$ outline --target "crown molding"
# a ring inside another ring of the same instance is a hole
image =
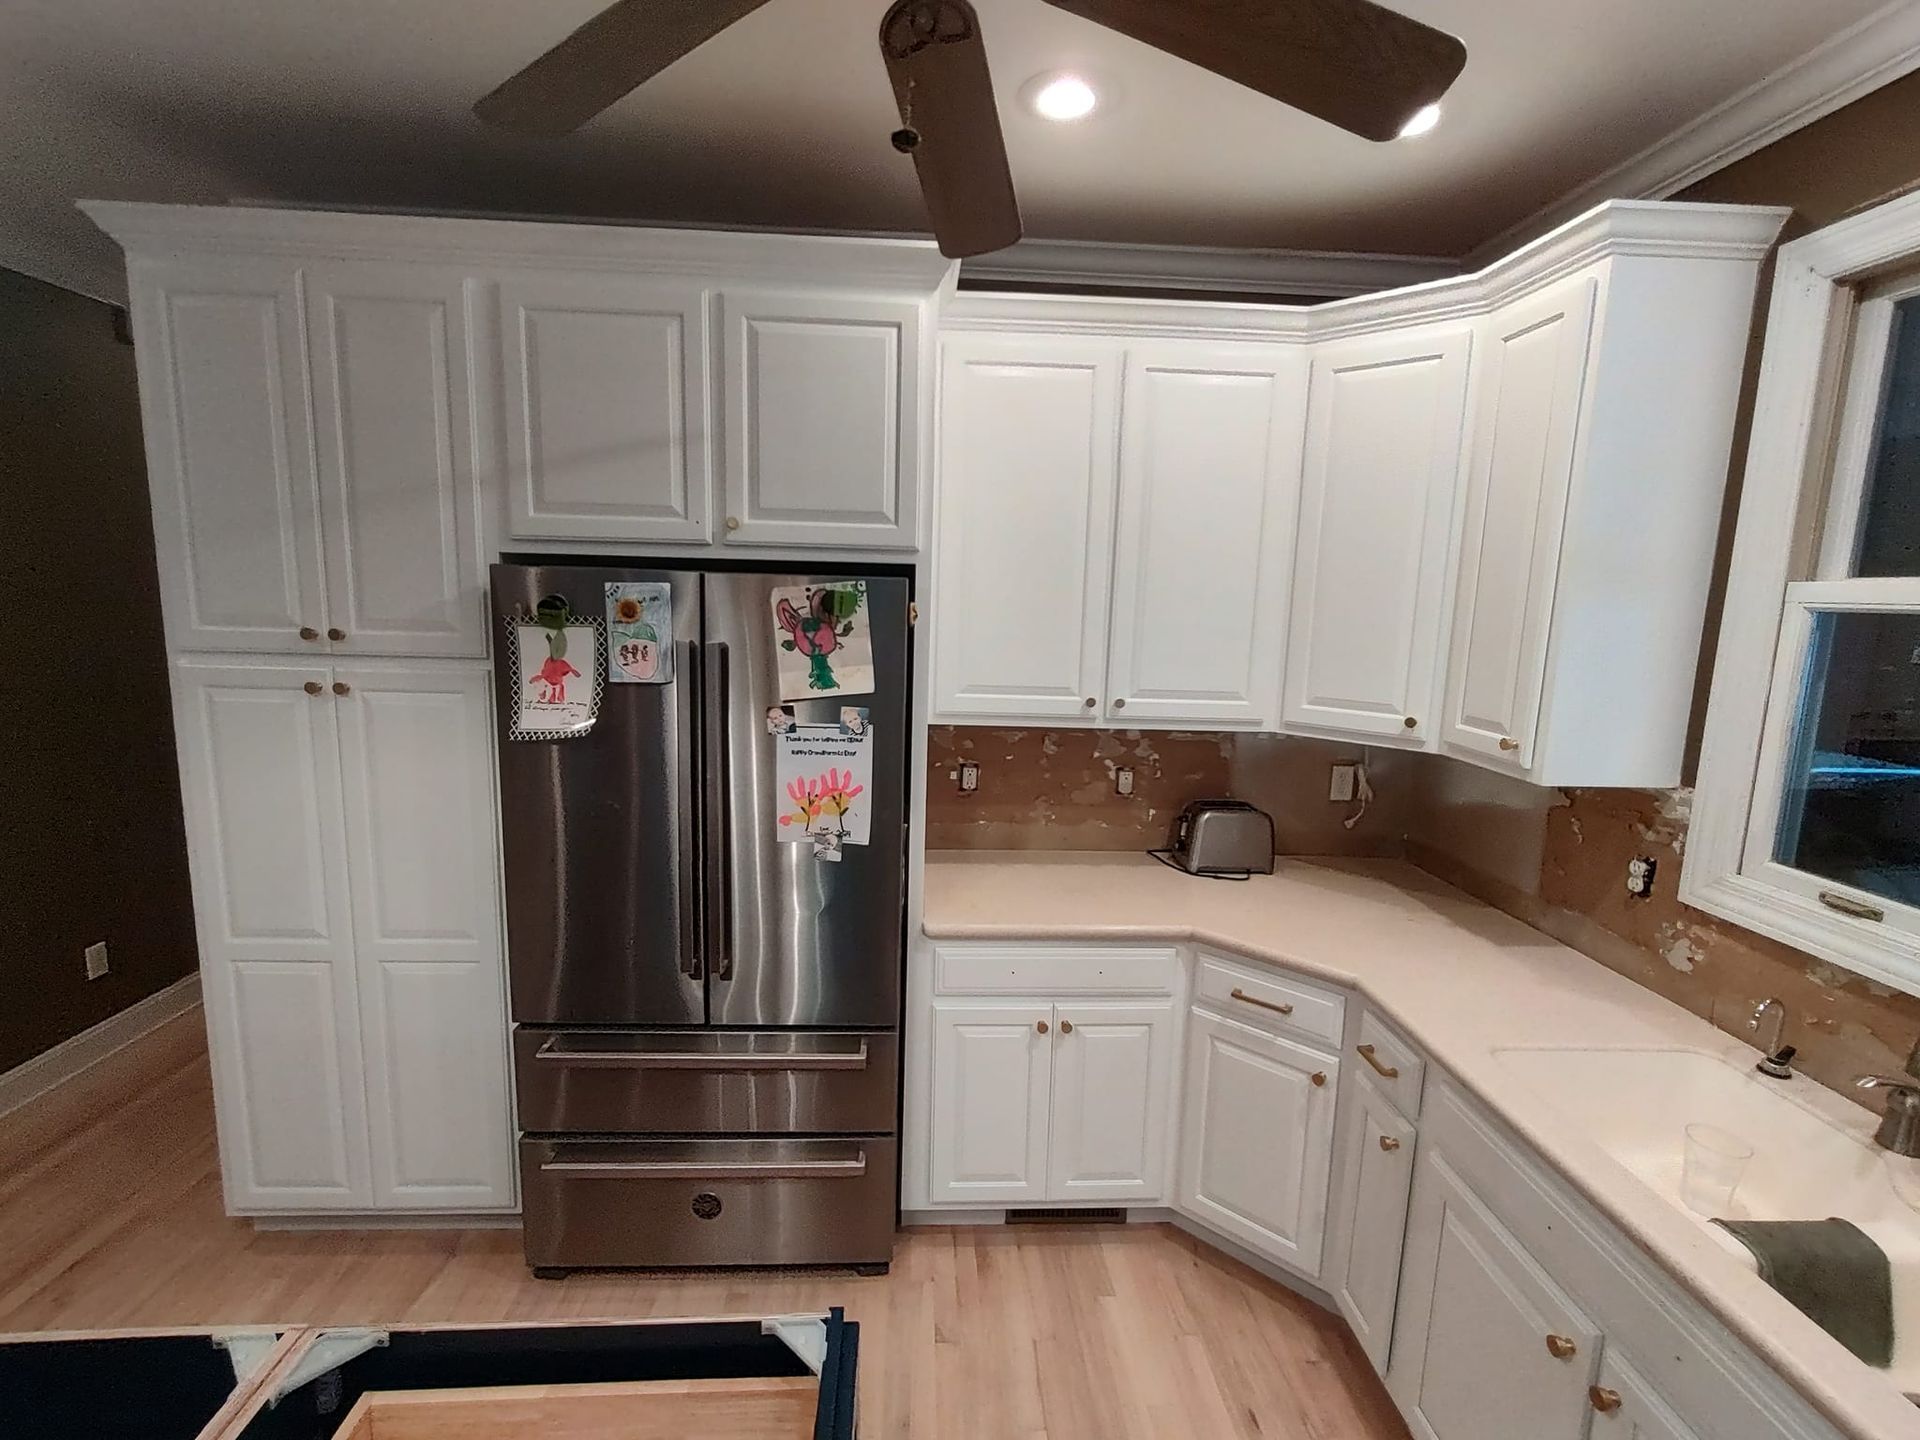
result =
[[[1100,286],[1132,289],[1215,292],[1225,299],[1238,295],[1354,296],[1460,274],[1462,262],[1449,258],[1331,251],[1142,245],[1026,238],[1005,249],[961,262],[962,281],[979,285]]]
[[[1620,164],[1568,192],[1481,244],[1466,259],[1476,265],[1509,249],[1521,239],[1607,198],[1663,199],[1920,67],[1920,2],[1895,0],[1884,8]]]
[[[78,202],[82,211],[126,250],[130,260],[156,260],[212,254],[276,255],[294,259],[358,259],[482,266],[573,265],[600,272],[633,272],[791,285],[828,284],[932,294],[954,285],[958,263],[941,255],[930,239],[658,227],[637,225],[245,206],[191,206],[91,200]]]
[[[1780,207],[1619,200],[1606,202],[1475,272],[1312,305],[1254,305],[1204,301],[1063,296],[961,291],[941,307],[942,330],[1019,330],[1090,334],[1124,333],[1175,338],[1234,338],[1286,343],[1360,335],[1400,325],[1464,319],[1487,312],[1517,295],[1606,259],[1632,257],[1760,260],[1769,251],[1791,211]]]

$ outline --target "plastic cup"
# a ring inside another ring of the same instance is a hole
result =
[[[1690,1209],[1708,1218],[1729,1216],[1734,1192],[1743,1177],[1754,1154],[1754,1147],[1734,1133],[1710,1124],[1696,1123],[1686,1125],[1682,1180],[1682,1198]]]

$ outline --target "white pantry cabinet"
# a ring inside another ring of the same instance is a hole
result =
[[[1288,725],[1405,746],[1426,745],[1439,730],[1434,709],[1464,422],[1471,328],[1446,324],[1324,343],[1312,359],[1298,537],[1294,555],[1284,714]]]
[[[176,663],[175,702],[227,1204],[233,1213],[506,1209],[513,1199],[495,824],[491,799],[492,717],[486,669],[462,664],[369,662],[359,667],[211,658]]]

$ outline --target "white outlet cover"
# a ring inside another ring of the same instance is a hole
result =
[[[1347,803],[1355,800],[1358,766],[1354,763],[1341,763],[1332,765],[1329,792],[1329,802]]]

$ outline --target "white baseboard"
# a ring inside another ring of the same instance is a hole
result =
[[[66,1083],[163,1024],[200,1004],[200,977],[196,971],[0,1076],[0,1117]]]
[[[323,1214],[256,1215],[251,1217],[254,1230],[264,1232],[309,1232],[394,1230],[423,1230],[428,1231],[521,1229],[522,1219],[518,1212],[452,1212],[426,1213],[343,1212]]]

